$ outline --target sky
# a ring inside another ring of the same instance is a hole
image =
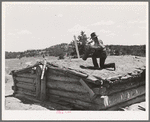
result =
[[[109,44],[118,45],[142,45],[147,43],[148,39],[147,40],[148,34],[148,2],[2,2],[2,34],[3,45],[5,45],[5,51],[16,51],[14,52],[36,49],[44,49],[56,44],[65,43],[69,43],[74,40],[74,35],[77,37],[82,30],[89,37],[92,32],[96,32],[98,38],[102,40],[105,45],[111,45]]]

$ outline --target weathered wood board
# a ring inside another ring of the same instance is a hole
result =
[[[100,96],[100,97],[95,99],[95,101],[97,104],[99,100],[100,102],[99,110],[100,109],[102,109],[110,107],[118,104],[132,99],[141,95],[145,94],[145,86],[139,86],[139,87],[132,89],[127,90],[122,92],[118,92],[108,96]],[[102,100],[103,98],[103,104],[104,106],[101,105],[102,101],[101,103]]]
[[[70,92],[84,93],[88,93],[88,91],[86,91],[86,89],[80,84],[67,83],[65,82],[60,81],[50,80],[48,79],[47,83],[47,87],[50,89],[55,89],[62,90]]]
[[[76,99],[87,102],[91,102],[91,100],[88,93],[84,94],[83,93],[71,92],[61,90],[55,89],[49,89],[48,92],[49,94],[54,95],[58,95],[64,97],[73,98],[71,99]]]
[[[22,83],[18,82],[17,84],[16,82],[16,86],[20,88],[29,89],[27,90],[35,91],[35,89],[36,89],[34,85],[27,83]]]
[[[64,104],[65,101],[66,104],[70,104],[75,107],[82,109],[92,110],[96,110],[98,106],[97,104],[90,102],[86,102],[76,99],[74,99],[70,98],[57,95],[50,95],[49,100],[50,101],[55,102],[60,104]]]

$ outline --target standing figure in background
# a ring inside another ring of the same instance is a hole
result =
[[[99,40],[95,32],[93,32],[92,34],[91,32],[91,37],[92,41],[90,42],[89,43],[89,44],[93,42],[94,42],[94,45],[90,45],[89,48],[91,50],[95,49],[94,50],[94,53],[92,55],[92,61],[95,68],[99,68],[99,66],[97,62],[97,58],[99,58],[99,62],[100,66],[101,69],[108,68],[114,68],[115,71],[116,67],[115,69],[115,63],[113,63],[105,64],[105,61],[107,57],[106,47],[104,46],[102,40]]]

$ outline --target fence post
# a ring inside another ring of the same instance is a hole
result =
[[[16,75],[15,77],[13,73],[12,77],[13,77],[14,86],[12,88],[14,91],[13,95],[14,93],[15,95],[17,90],[16,81]]]
[[[78,47],[77,43],[76,36],[74,36],[74,39],[76,50],[78,58],[79,60],[80,57]]]
[[[41,93],[40,97],[41,101],[47,100],[46,99],[46,74],[45,76],[46,65],[47,61],[45,60],[44,59],[44,63],[42,71],[41,80]]]
[[[41,76],[42,70],[41,72],[41,67],[38,65],[36,68],[36,76],[37,74],[36,81],[36,98],[39,99],[40,99],[41,85]]]

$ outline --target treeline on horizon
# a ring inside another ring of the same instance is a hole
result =
[[[75,47],[73,43],[67,44],[68,43],[63,43],[61,44],[55,45],[45,49],[41,50],[29,50],[22,52],[10,52],[6,51],[5,54],[5,58],[7,59],[18,58],[27,57],[31,57],[48,56],[55,56],[61,58],[59,59],[63,59],[64,56],[70,56],[76,58],[77,56],[75,49]],[[144,56],[142,57],[146,56],[146,45],[130,45],[132,46],[126,45],[105,45],[107,50],[108,55],[112,56],[113,55],[117,56],[122,55],[129,55],[140,56]],[[84,55],[83,54],[82,48],[81,50],[79,45],[79,51],[80,55]]]

